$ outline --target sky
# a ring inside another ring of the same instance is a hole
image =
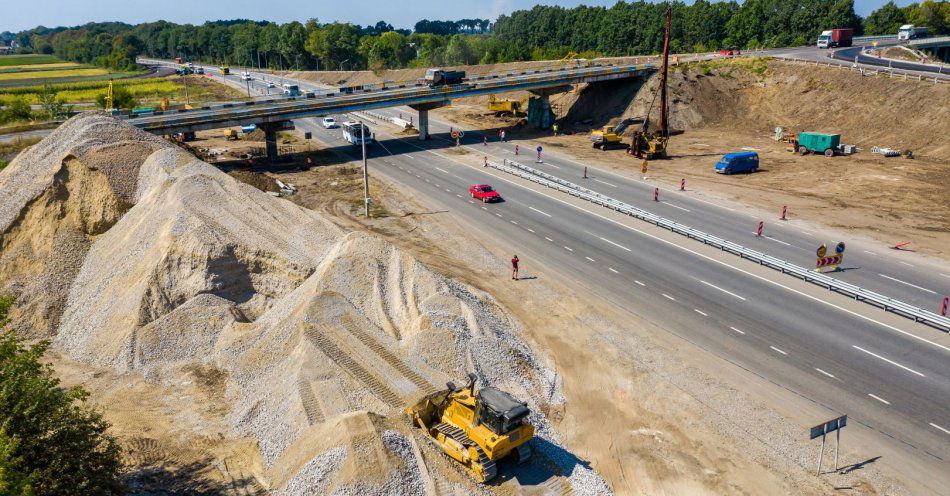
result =
[[[537,3],[570,7],[581,4],[610,6],[615,0],[398,0],[367,0],[351,1],[329,0],[278,1],[252,0],[0,0],[0,31],[16,32],[42,25],[49,27],[82,25],[88,22],[121,21],[132,24],[161,20],[179,23],[200,24],[208,20],[244,18],[282,23],[294,20],[304,21],[314,17],[323,22],[341,21],[364,25],[384,20],[398,28],[412,28],[416,21],[423,19],[456,20],[466,18],[487,18],[493,20],[500,15],[521,9],[529,9]],[[857,14],[865,16],[888,0],[855,0]],[[908,5],[913,0],[896,0],[897,5]]]

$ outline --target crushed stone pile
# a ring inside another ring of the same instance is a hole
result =
[[[559,477],[578,494],[609,494],[607,484],[560,445],[558,435],[543,414],[564,401],[554,368],[522,341],[522,327],[486,293],[439,274],[387,242],[369,234],[344,231],[321,215],[242,183],[179,148],[99,113],[88,113],[72,119],[0,172],[0,262],[0,291],[13,290],[25,310],[14,316],[22,328],[40,327],[72,359],[109,370],[136,373],[169,386],[186,382],[183,371],[197,366],[226,378],[221,396],[211,399],[225,414],[205,420],[182,404],[178,417],[195,433],[224,424],[228,438],[256,440],[264,466],[253,475],[275,494],[424,494],[428,471],[418,465],[413,443],[426,441],[410,425],[403,411],[421,397],[475,371],[481,383],[504,389],[529,403],[539,436],[533,444],[539,477]]]

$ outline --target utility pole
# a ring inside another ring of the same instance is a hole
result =
[[[672,8],[668,8],[666,15],[666,27],[664,39],[663,57],[662,64],[661,89],[661,98],[660,123],[661,135],[664,137],[669,137],[667,94],[668,61],[669,55],[670,33]]]
[[[359,120],[361,132],[361,138],[363,162],[364,195],[364,202],[366,217],[370,218],[370,202],[371,202],[368,183],[368,171],[365,136],[365,126],[362,121]]]
[[[247,88],[247,92],[248,98],[251,98],[250,86],[249,79],[245,79]]]

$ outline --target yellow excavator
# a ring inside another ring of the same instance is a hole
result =
[[[499,100],[493,95],[489,95],[488,110],[493,112],[496,117],[509,116],[517,116],[520,114],[524,114],[527,103],[527,98],[521,101],[504,99],[506,100]]]
[[[630,146],[622,142],[622,136],[627,127],[637,120],[628,118],[623,120],[621,123],[615,126],[611,125],[604,126],[600,129],[591,131],[590,139],[594,148],[598,148],[605,151],[609,149],[626,148]]]
[[[406,409],[410,420],[424,431],[426,435],[448,455],[462,464],[475,480],[484,483],[496,477],[498,473],[496,462],[508,456],[514,456],[520,464],[531,457],[531,449],[526,443],[534,436],[534,426],[526,421],[530,412],[526,404],[507,393],[492,387],[482,387],[475,391],[476,374],[469,374],[469,384],[460,388],[451,382],[447,382],[448,389],[427,395],[414,406]]]

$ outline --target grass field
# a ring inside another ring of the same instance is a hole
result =
[[[43,79],[73,78],[78,77],[97,76],[109,74],[109,70],[98,68],[77,68],[75,69],[66,69],[42,71],[42,75]],[[32,79],[36,79],[38,74],[33,71],[17,71],[19,72],[0,73],[0,81]]]
[[[23,66],[43,64],[58,63],[65,62],[55,56],[47,55],[41,55],[27,54],[25,55],[8,55],[0,56],[0,67],[9,66]]]
[[[185,99],[185,89],[180,77],[156,78],[115,80],[113,86],[127,89],[141,106],[152,106],[161,102],[162,98],[169,98],[174,103],[183,103]],[[244,99],[244,95],[239,91],[211,81],[199,76],[189,76],[188,81],[188,95],[191,102],[209,101],[236,100]],[[95,102],[97,95],[107,92],[108,81],[85,81],[81,82],[56,84],[51,85],[57,93],[57,97],[71,103]],[[43,85],[0,88],[0,105],[8,105],[17,98],[22,98],[32,105],[39,102],[38,96],[44,89]]]
[[[58,70],[70,68],[77,68],[82,66],[80,64],[69,62],[61,62],[59,63],[40,64],[30,65],[22,65],[0,66],[0,73],[8,72],[27,71],[39,71]]]

